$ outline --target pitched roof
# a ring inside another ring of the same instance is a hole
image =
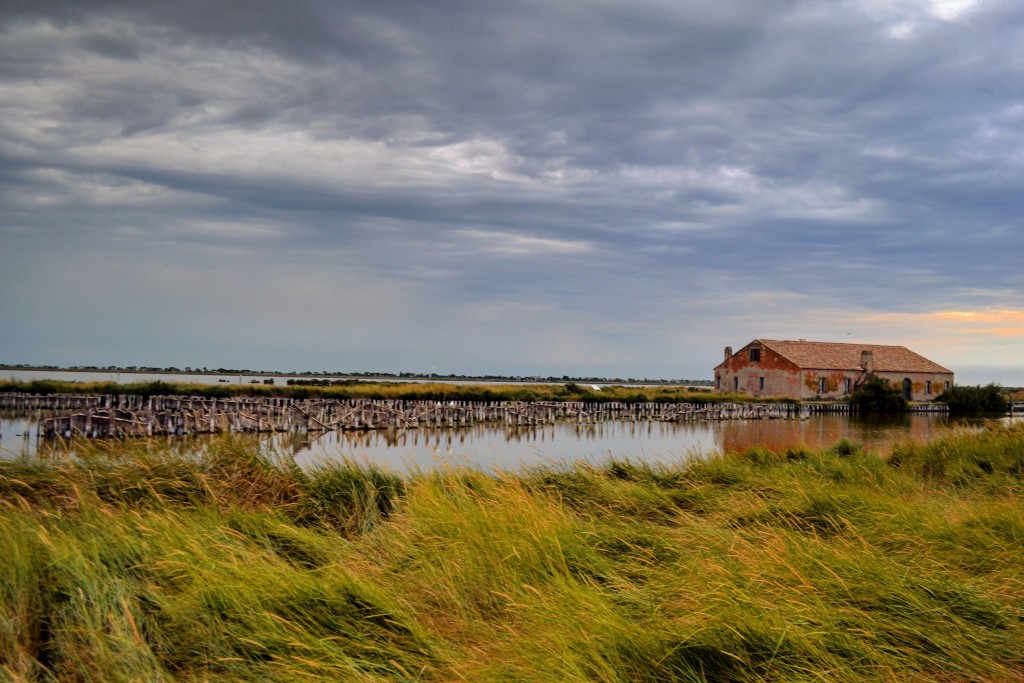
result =
[[[759,339],[755,341],[772,350],[802,368],[830,370],[855,370],[861,368],[861,352],[871,350],[875,372],[888,372],[951,373],[952,371],[902,346],[894,346],[866,344],[799,341],[784,341]]]

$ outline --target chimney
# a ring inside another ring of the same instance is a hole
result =
[[[724,359],[726,362],[730,359],[733,354],[731,346],[726,346],[724,350]]]
[[[863,350],[861,354],[861,366],[864,372],[869,375],[874,373],[873,352],[869,350]]]

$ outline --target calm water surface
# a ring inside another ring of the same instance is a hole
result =
[[[159,381],[178,384],[213,384],[246,385],[261,384],[265,380],[272,379],[277,386],[286,386],[289,379],[302,380],[339,380],[356,379],[364,381],[379,381],[371,377],[353,377],[342,375],[309,375],[217,374],[157,373],[140,373],[96,371],[50,370],[1,370],[0,375],[1,379],[26,382],[37,380],[52,380],[87,383],[94,382],[112,382],[123,384]],[[533,382],[469,380],[425,379],[386,377],[378,380],[384,382],[474,384],[527,385]],[[635,384],[634,386],[661,386],[653,385]]]
[[[45,379],[72,382],[113,382],[123,384],[159,381],[180,384],[231,384],[238,385],[261,384],[264,379],[273,379],[276,385],[286,385],[288,379],[347,379],[342,376],[322,376],[276,375],[272,377],[258,374],[230,374],[140,373],[100,371],[24,370],[2,370],[0,374],[0,378],[26,382]]]
[[[908,416],[892,420],[869,420],[837,415],[823,415],[804,420],[742,420],[693,423],[611,422],[589,425],[566,423],[530,428],[508,428],[501,426],[476,426],[464,429],[310,433],[266,435],[239,435],[262,444],[267,449],[292,455],[301,466],[311,466],[328,459],[346,458],[373,463],[397,470],[429,469],[447,464],[463,464],[489,469],[513,469],[545,463],[564,463],[582,460],[599,462],[614,458],[673,463],[724,450],[740,450],[759,444],[778,451],[800,443],[813,449],[828,448],[845,437],[858,442],[873,452],[884,453],[894,444],[908,439],[923,441],[935,439],[953,428],[948,418],[931,415]],[[34,418],[7,413],[0,415],[0,457],[9,458],[53,451],[56,445],[39,439]],[[186,451],[194,450],[211,437],[165,437],[158,440]]]

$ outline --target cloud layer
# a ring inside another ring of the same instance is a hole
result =
[[[1024,196],[1024,7],[1010,0],[712,1],[445,2],[8,2],[0,13],[0,260],[1,361],[38,363],[245,366],[252,368],[573,374],[632,377],[707,377],[725,345],[739,346],[755,337],[903,343],[960,372],[960,379],[1024,384],[1022,225]]]

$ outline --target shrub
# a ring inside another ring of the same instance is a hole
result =
[[[1009,411],[1009,403],[1004,394],[1002,388],[994,384],[990,384],[986,386],[955,386],[941,394],[937,400],[946,403],[949,407],[951,416],[1004,414]]]
[[[876,376],[871,376],[850,398],[850,402],[857,407],[858,411],[861,415],[876,414],[895,414],[907,411],[908,403],[899,390],[887,381]]]

